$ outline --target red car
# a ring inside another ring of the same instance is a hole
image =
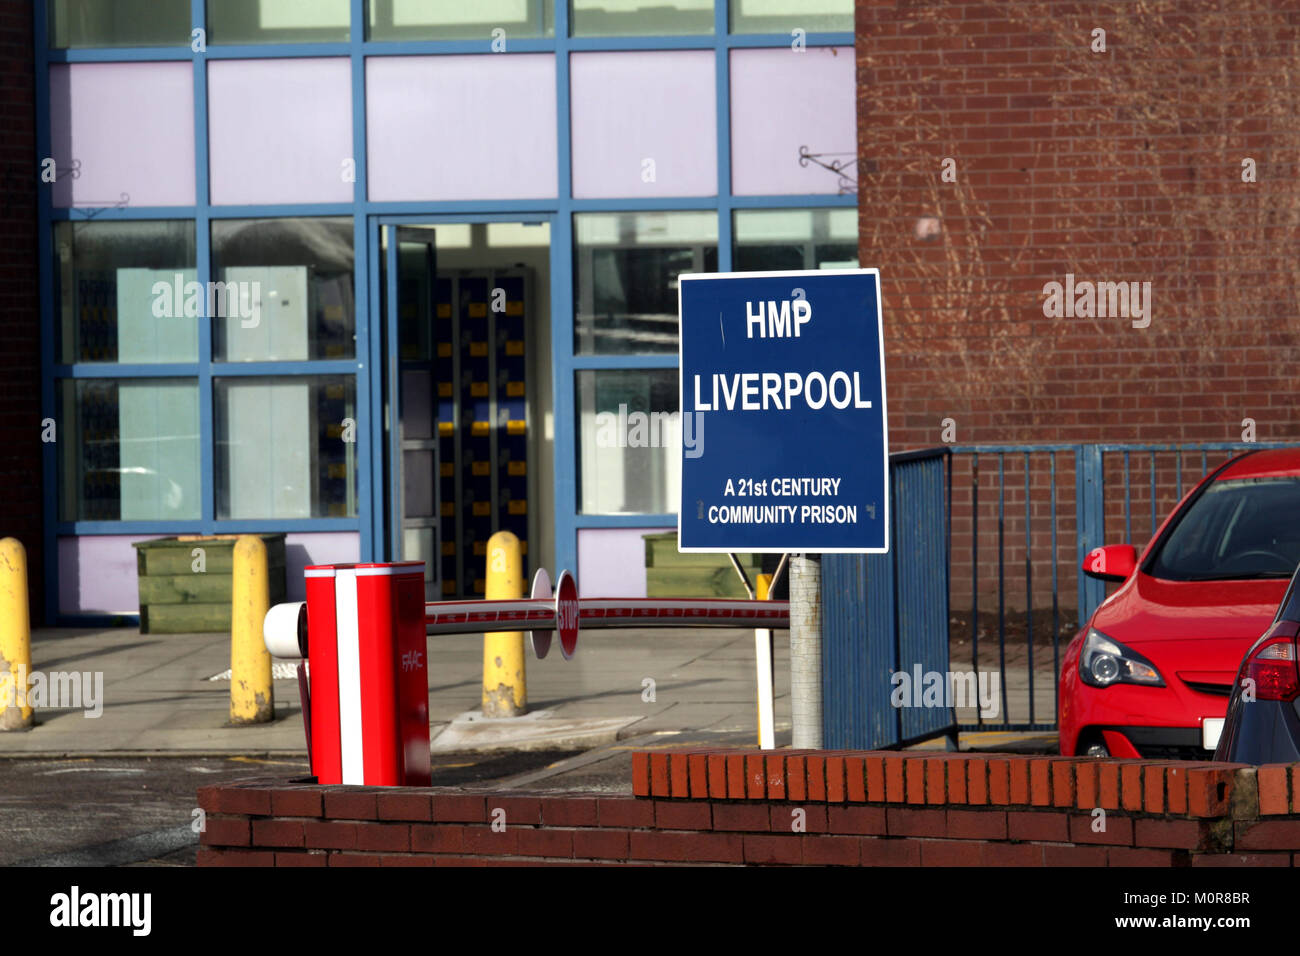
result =
[[[1081,569],[1092,577],[1124,583],[1098,607],[1066,650],[1061,677],[1057,717],[1062,755],[1209,759],[1215,749],[1238,668],[1246,651],[1270,625],[1300,559],[1300,448],[1246,452],[1207,475],[1175,508],[1139,557],[1133,545],[1106,546],[1090,552]]]

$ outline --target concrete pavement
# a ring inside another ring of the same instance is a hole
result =
[[[536,713],[506,731],[462,719],[479,707],[483,642],[478,635],[429,637],[429,711],[435,750],[485,749],[493,746],[577,749],[611,743],[617,738],[685,730],[744,735],[737,743],[756,743],[753,632],[744,630],[680,629],[582,633],[574,660],[564,661],[557,650],[539,662],[526,652],[529,708]],[[37,725],[32,730],[0,734],[0,754],[82,755],[112,753],[305,754],[305,740],[296,678],[274,680],[276,720],[268,725],[227,727],[230,682],[207,679],[230,668],[229,636],[224,634],[142,635],[135,629],[111,629],[42,629],[33,633],[33,671],[103,673],[102,714],[95,718],[73,708],[37,710]],[[788,643],[777,638],[776,651],[778,741],[789,736]]]
[[[503,749],[592,750],[634,740],[639,747],[694,742],[752,747],[757,743],[753,631],[738,629],[584,631],[574,660],[564,662],[557,649],[540,662],[527,650],[528,718],[505,723],[478,719],[482,662],[481,635],[429,637],[429,710],[434,752]],[[94,718],[75,708],[37,709],[37,725],[30,730],[0,734],[0,756],[137,754],[305,756],[305,739],[296,678],[274,681],[276,719],[267,725],[228,727],[229,682],[208,680],[231,666],[228,634],[142,635],[135,629],[58,629],[33,632],[33,671],[102,674],[102,700],[94,703],[103,713]],[[790,744],[789,647],[784,631],[775,636],[777,746]],[[963,734],[962,749],[1029,749],[1041,752],[1054,748],[1054,735]],[[927,749],[943,747],[941,740],[920,745]]]

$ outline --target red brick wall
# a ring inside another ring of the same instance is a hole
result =
[[[27,0],[1,0],[0,5],[0,115],[4,132],[0,139],[0,317],[0,464],[0,536],[16,536],[27,549],[32,618],[38,622],[42,614],[42,501],[40,419],[40,335],[38,307],[36,193],[38,183],[35,136],[32,3]]]
[[[1289,80],[1299,47],[1300,6],[1266,0],[1212,6],[1181,0],[1088,4],[1019,0],[984,4],[945,0],[857,0],[860,261],[882,270],[892,447],[901,449],[941,443],[943,419],[953,419],[956,443],[1010,443],[1242,441],[1244,418],[1254,419],[1257,440],[1300,440],[1300,421],[1293,411],[1300,351],[1300,305],[1293,251],[1300,236],[1300,88]],[[1068,272],[1081,281],[1151,282],[1151,325],[1134,329],[1130,318],[1047,318],[1043,310],[1045,283],[1064,282]],[[969,490],[955,481],[953,595],[956,607],[970,606]],[[1024,606],[1023,503],[1007,501],[1009,606]],[[996,598],[996,499],[981,490],[981,604]],[[1075,605],[1072,468],[1063,480],[1066,553],[1060,560],[1064,606]],[[1035,606],[1043,607],[1051,571],[1049,545],[1035,546]],[[1135,488],[1134,544],[1146,541],[1150,506],[1145,483]],[[1171,461],[1160,478],[1158,521],[1175,501]],[[1242,182],[1244,158],[1254,159],[1256,182]],[[1105,52],[1093,52],[1095,29],[1105,30]],[[953,160],[954,181],[944,181],[944,160]],[[1035,534],[1049,529],[1035,511]]]
[[[468,793],[448,788],[325,787],[269,781],[204,788],[197,795],[207,816],[198,857],[199,865],[420,866],[655,863],[869,865],[1011,865],[1190,866],[1294,865],[1300,853],[1300,765],[1253,768],[1232,764],[1143,762],[1001,755],[904,755],[890,752],[710,751],[634,753],[634,796],[543,792]]]
[[[1259,440],[1300,439],[1300,423],[1292,411],[1300,339],[1293,249],[1300,227],[1300,88],[1287,80],[1299,49],[1297,4],[1252,0],[1211,8],[1182,0],[1147,3],[1083,4],[1020,0],[991,4],[928,0],[857,0],[860,259],[882,269],[893,441],[899,448],[938,443],[941,418],[955,419],[958,442],[1240,441],[1244,416],[1256,419]],[[1151,324],[1139,330],[1124,318],[1045,318],[1043,286],[1072,272],[1081,280],[1152,282]],[[917,221],[937,219],[937,236],[917,239]],[[1242,183],[1242,159],[1255,159],[1257,183]],[[1091,52],[1095,28],[1105,29],[1106,52]],[[943,159],[954,159],[956,182],[942,181]]]

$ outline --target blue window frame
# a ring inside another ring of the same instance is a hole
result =
[[[379,360],[378,243],[379,223],[546,219],[550,224],[552,391],[555,432],[552,515],[556,569],[576,569],[578,530],[593,528],[674,526],[673,514],[581,514],[578,506],[574,376],[582,369],[676,368],[677,355],[577,355],[574,348],[573,217],[577,212],[708,209],[718,216],[717,269],[728,272],[732,266],[733,215],[736,210],[855,206],[854,195],[734,196],[731,191],[729,55],[734,48],[789,47],[791,35],[730,33],[730,0],[716,0],[711,35],[571,37],[569,3],[554,3],[554,36],[509,38],[509,52],[550,52],[556,56],[558,198],[549,201],[371,202],[366,194],[365,58],[386,55],[492,54],[492,39],[372,41],[366,38],[367,0],[351,0],[351,28],[348,42],[223,44],[216,40],[198,53],[189,46],[49,49],[45,3],[37,3],[35,21],[37,157],[51,156],[49,65],[57,63],[190,61],[193,67],[196,204],[177,208],[113,207],[54,209],[48,188],[39,195],[40,288],[43,417],[57,418],[60,379],[194,376],[199,392],[201,512],[197,521],[61,521],[57,484],[46,480],[44,505],[46,620],[72,620],[58,612],[58,537],[81,534],[357,531],[362,560],[378,560],[383,518],[382,435],[373,427],[382,407],[379,377],[370,373]],[[353,229],[357,354],[349,359],[302,362],[213,363],[211,323],[200,319],[198,361],[192,364],[147,366],[57,365],[53,295],[53,224],[63,220],[189,219],[195,224],[196,282],[212,281],[211,228],[215,220],[351,216]],[[569,53],[578,51],[675,50],[713,50],[716,60],[717,197],[580,200],[572,196]],[[327,56],[350,58],[355,180],[351,202],[214,208],[209,202],[207,60]],[[215,496],[213,378],[235,376],[355,375],[357,419],[357,516],[251,520],[217,520]],[[806,46],[853,46],[852,32],[807,33]],[[209,0],[190,0],[192,30],[205,28]],[[58,475],[56,446],[43,446],[45,475]]]

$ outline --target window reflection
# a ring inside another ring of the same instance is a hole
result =
[[[713,211],[576,214],[575,218],[575,259],[577,314],[575,318],[575,351],[584,354],[649,354],[677,352],[678,345],[677,277],[682,273],[717,271],[717,219]]]

